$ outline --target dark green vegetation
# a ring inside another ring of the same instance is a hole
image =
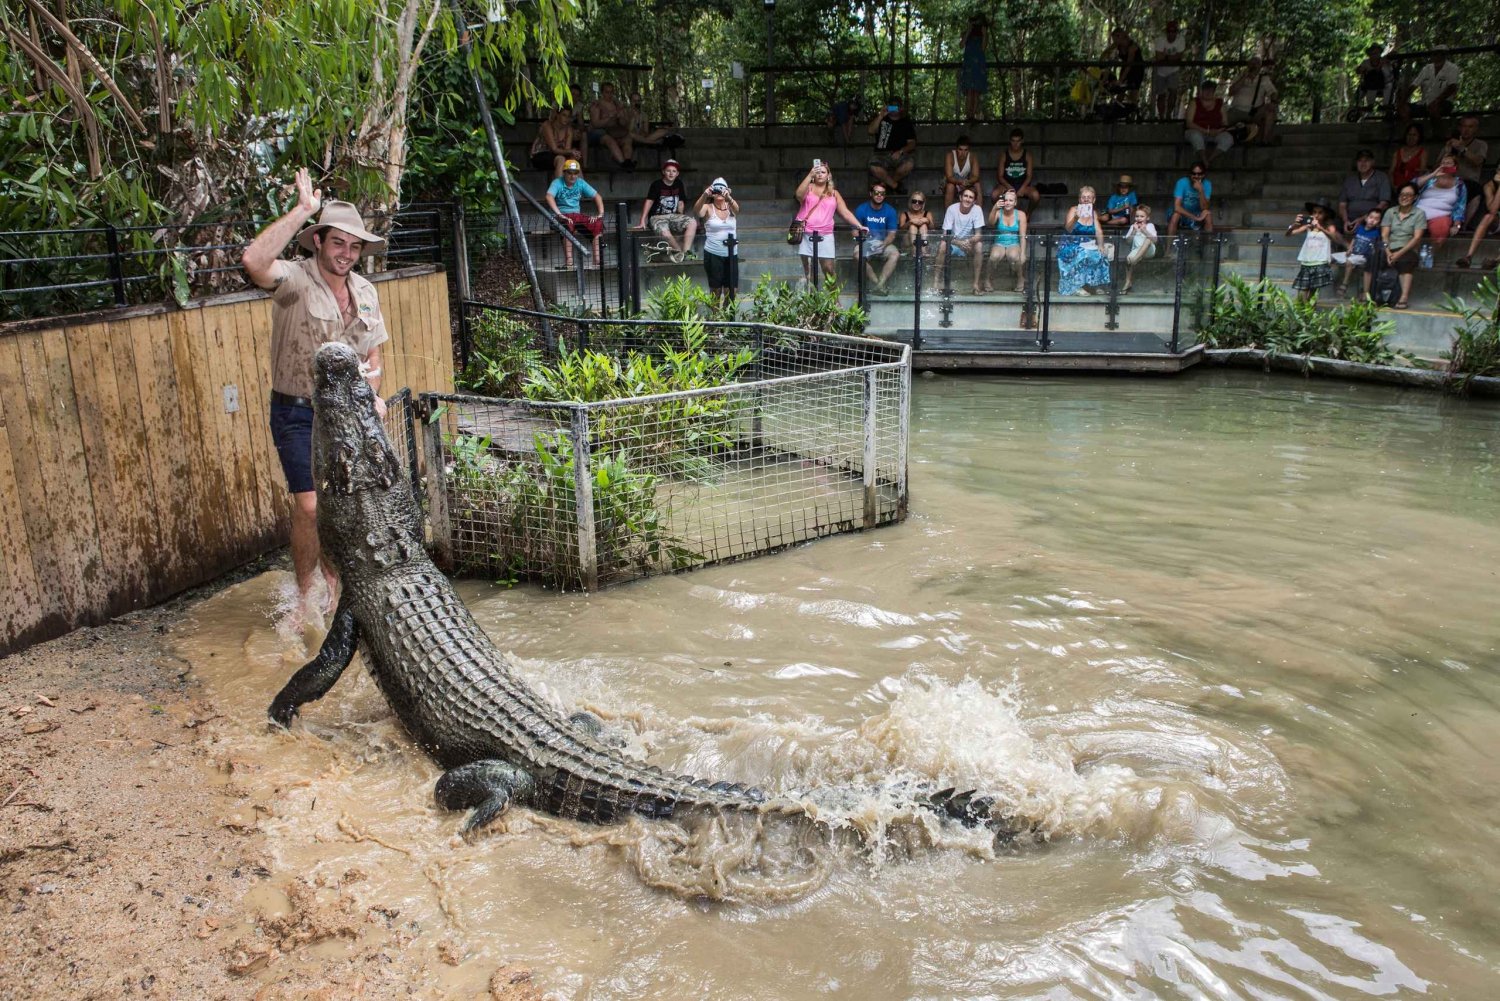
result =
[[[1456,328],[1456,337],[1449,356],[1449,370],[1459,391],[1465,391],[1470,378],[1477,376],[1500,376],[1500,270],[1485,277],[1476,288],[1477,301],[1472,305],[1460,298],[1448,297],[1445,302],[1446,307],[1464,318]]]
[[[1270,351],[1317,356],[1373,364],[1391,364],[1401,355],[1386,345],[1385,336],[1393,329],[1393,321],[1382,317],[1379,307],[1368,301],[1320,309],[1311,301],[1297,301],[1268,279],[1252,283],[1231,274],[1216,292],[1208,321],[1199,335],[1204,343],[1213,348],[1256,348]]]

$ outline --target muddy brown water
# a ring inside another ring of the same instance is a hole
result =
[[[826,882],[792,899],[715,904],[650,886],[663,850],[635,824],[602,833],[520,813],[472,845],[454,837],[461,819],[432,806],[436,767],[409,744],[366,675],[353,669],[289,736],[264,729],[263,708],[303,656],[268,623],[285,575],[266,574],[204,603],[179,647],[230,719],[213,739],[284,870],[331,878],[356,867],[360,902],[384,908],[411,948],[445,941],[457,963],[433,975],[461,992],[502,961],[527,963],[559,998],[808,998],[1492,996],[1500,960],[1500,853],[1497,849],[1500,710],[1494,611],[1500,599],[1500,408],[1412,392],[1221,372],[1172,380],[918,379],[913,398],[912,517],[903,526],[815,543],[779,555],[582,596],[465,582],[460,589],[487,630],[561,706],[596,708],[631,752],[669,768],[786,789],[866,783],[893,774],[985,788],[1047,836],[1044,842],[994,850],[986,837],[943,829],[923,843],[837,853]],[[873,800],[857,807],[876,826],[892,804]],[[253,903],[271,912],[283,903],[269,890]]]

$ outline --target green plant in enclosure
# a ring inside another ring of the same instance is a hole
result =
[[[733,308],[729,308],[729,315],[724,316],[717,299],[706,289],[685,275],[679,275],[651,288],[644,303],[643,315],[652,319],[668,321],[684,321],[705,316],[714,319],[733,319]]]
[[[1463,299],[1450,296],[1445,297],[1445,307],[1463,317],[1463,322],[1455,327],[1455,339],[1447,357],[1449,374],[1456,389],[1460,392],[1467,391],[1469,380],[1476,376],[1500,376],[1500,269],[1493,274],[1485,277],[1475,289],[1479,300],[1471,306]]]
[[[841,334],[858,335],[863,333],[868,322],[868,316],[858,304],[843,308],[840,302],[841,284],[829,275],[821,284],[799,289],[765,274],[761,279],[746,302],[746,318],[754,322]]]
[[[537,333],[532,327],[520,319],[498,311],[484,311],[470,321],[471,348],[469,362],[455,378],[455,384],[459,389],[487,396],[502,398],[520,398],[528,371],[542,362],[542,351],[533,344]]]
[[[1283,353],[1292,353],[1374,364],[1389,364],[1406,354],[1391,349],[1385,341],[1395,324],[1381,317],[1379,306],[1368,301],[1330,308],[1318,308],[1312,300],[1296,301],[1267,278],[1253,283],[1233,274],[1215,292],[1209,319],[1200,332],[1200,339],[1212,348],[1254,348]]]
[[[581,580],[576,470],[572,442],[565,432],[536,432],[529,451],[496,453],[488,436],[459,434],[448,439],[453,462],[450,474],[450,502],[459,538],[485,538],[489,552],[471,558],[462,569],[498,569],[509,577],[533,577],[561,587]],[[703,558],[666,529],[671,494],[663,490],[656,476],[633,469],[625,454],[593,454],[589,465],[596,563],[600,576],[663,567],[679,570]]]

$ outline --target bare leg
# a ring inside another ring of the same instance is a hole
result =
[[[885,261],[880,278],[880,284],[883,286],[888,283],[897,265],[899,258],[899,253],[895,251],[895,247],[888,247],[884,253]]]
[[[290,546],[295,578],[299,593],[299,608],[305,604],[316,582],[317,572],[321,569],[327,583],[330,603],[338,585],[337,575],[322,559],[316,521],[316,494],[312,491],[293,494]]]
[[[1398,276],[1401,290],[1400,303],[1404,304],[1408,302],[1410,295],[1413,282],[1413,274],[1403,273]]]
[[[977,295],[981,290],[981,276],[984,259],[980,238],[971,238],[967,248],[969,255],[973,261],[973,290]]]
[[[690,217],[685,230],[682,243],[684,251],[691,251],[694,245],[698,224],[698,219]]]
[[[600,141],[613,158],[617,164],[623,163],[626,157],[619,144],[614,138],[606,134],[602,136]]]

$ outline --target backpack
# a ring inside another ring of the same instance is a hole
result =
[[[1393,306],[1400,298],[1400,288],[1398,271],[1392,266],[1384,266],[1375,271],[1372,278],[1370,294],[1372,301],[1380,305]],[[1378,246],[1372,253],[1383,255],[1383,250]]]

